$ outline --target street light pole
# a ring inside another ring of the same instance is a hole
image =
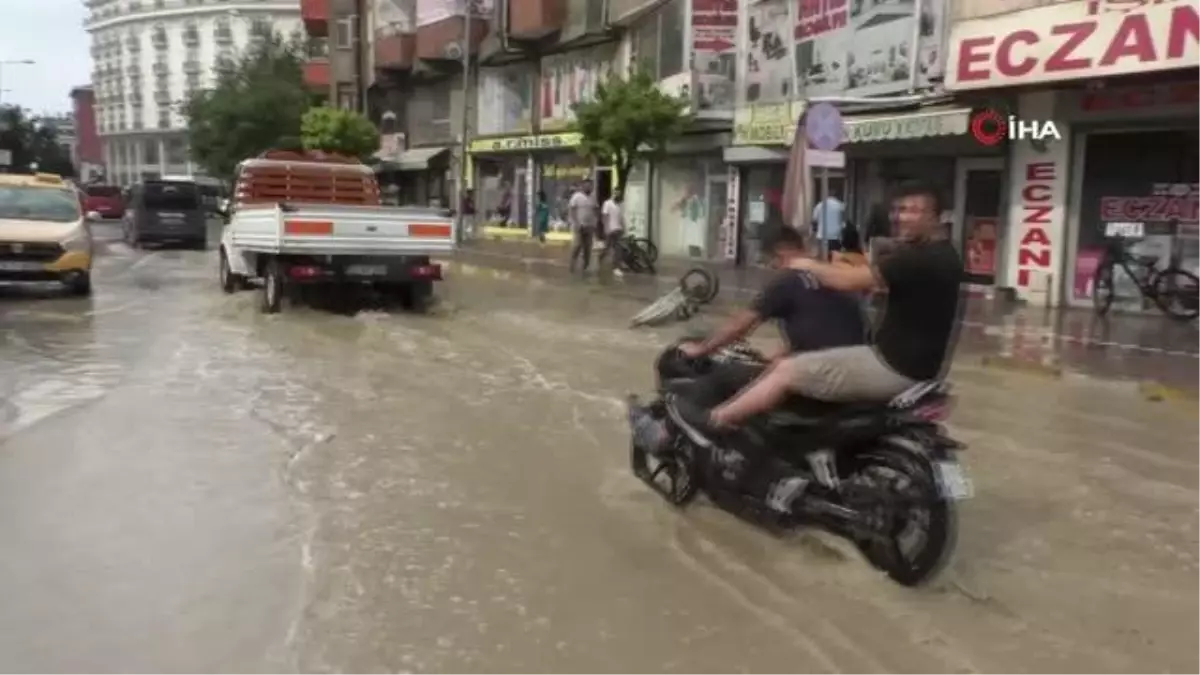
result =
[[[3,78],[3,67],[6,65],[34,65],[36,62],[30,59],[22,59],[20,60],[0,60],[0,102],[2,102],[2,93],[7,90],[2,88]]]
[[[456,213],[458,218],[458,226],[455,232],[459,243],[463,242],[466,234],[467,216],[464,212],[466,191],[469,178],[468,155],[469,140],[468,140],[471,61],[472,26],[473,4],[472,0],[465,0],[463,4],[465,9],[464,32],[462,55],[462,105],[460,132],[460,149]]]

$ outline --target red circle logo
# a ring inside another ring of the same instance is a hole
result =
[[[1007,135],[1007,123],[1004,117],[995,111],[988,109],[975,114],[970,122],[970,131],[973,137],[983,145],[992,146],[998,145]]]

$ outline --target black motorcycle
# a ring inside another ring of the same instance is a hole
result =
[[[957,535],[955,501],[971,497],[972,487],[954,454],[966,447],[948,437],[941,425],[952,403],[947,386],[939,382],[922,383],[887,403],[835,404],[796,397],[770,413],[751,421],[738,433],[762,445],[768,459],[755,470],[765,472],[772,489],[748,492],[741,471],[745,469],[744,453],[705,430],[688,398],[689,389],[708,373],[727,362],[766,366],[764,356],[742,344],[730,347],[711,357],[687,360],[673,344],[657,359],[659,398],[645,407],[630,397],[630,420],[633,432],[631,459],[633,472],[677,508],[687,505],[702,491],[720,507],[769,529],[786,530],[814,525],[853,541],[871,564],[902,585],[916,586],[932,578],[949,561]]]

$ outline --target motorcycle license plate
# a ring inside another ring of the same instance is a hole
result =
[[[953,461],[941,461],[934,464],[938,485],[944,497],[955,500],[967,499],[973,497],[973,484],[960,464]]]

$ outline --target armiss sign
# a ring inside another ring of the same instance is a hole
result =
[[[1074,0],[1013,13],[959,22],[952,28],[946,78],[947,88],[955,90],[1016,86],[1200,66],[1200,17],[1194,0]]]

